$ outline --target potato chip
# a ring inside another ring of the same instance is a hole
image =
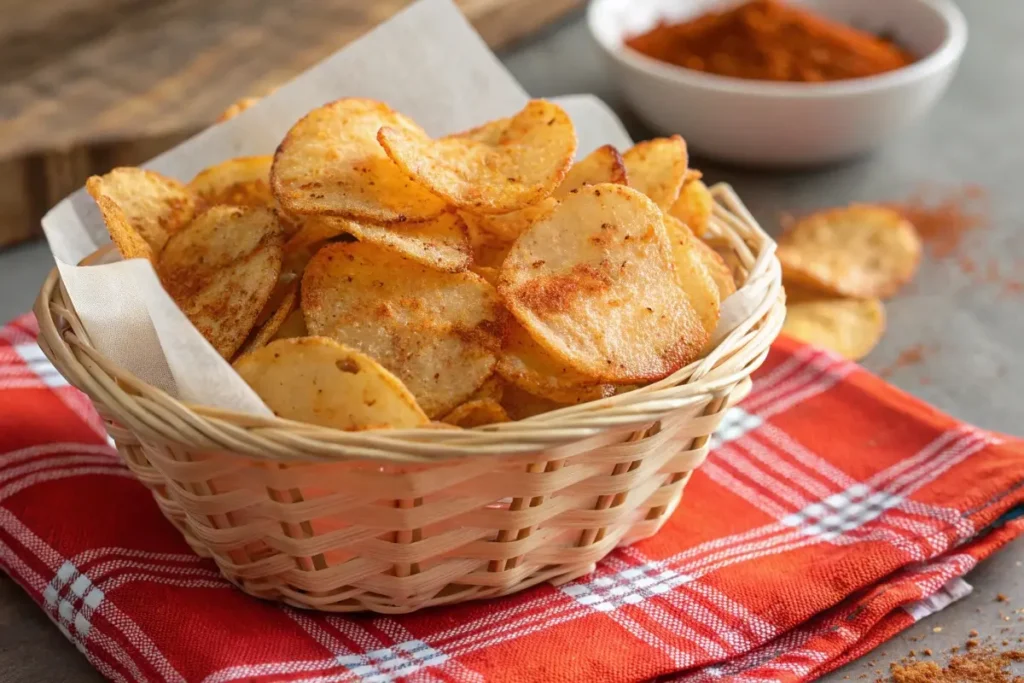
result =
[[[492,374],[469,398],[469,400],[490,399],[500,402],[504,392],[505,382],[498,374]]]
[[[256,328],[251,334],[238,353],[244,355],[264,346],[277,337],[279,330],[291,314],[298,310],[298,282],[293,282],[281,289],[280,293],[273,293],[256,321]],[[293,336],[305,336],[303,335],[289,335]]]
[[[709,190],[702,180],[700,172],[691,169],[687,173],[684,184],[677,199],[668,212],[688,226],[695,236],[700,237],[704,236],[707,232],[714,205],[714,200]]]
[[[883,304],[877,299],[823,299],[787,304],[787,312],[782,332],[808,343],[830,349],[851,360],[859,360],[868,354],[878,343],[885,329],[885,316]]]
[[[576,138],[572,121],[558,105],[542,100],[533,100],[515,116],[464,134],[434,140],[414,128],[384,125],[377,137],[390,158],[410,177],[460,209],[483,213],[508,213],[535,204],[552,193],[566,175],[576,150]]]
[[[425,424],[429,421],[407,388],[393,375],[371,358],[353,349],[323,337],[306,337],[295,339],[279,340],[241,357],[233,367],[278,417],[350,431],[386,428],[414,428]]]
[[[504,214],[481,214],[465,211],[459,212],[466,224],[472,249],[474,263],[487,267],[499,268],[515,240],[535,222],[547,216],[559,203],[550,197],[524,209]]]
[[[620,185],[602,184],[582,188],[565,199],[547,218],[536,223],[518,239],[501,268],[498,291],[516,318],[549,353],[582,373],[607,383],[627,383],[660,379],[697,357],[709,337],[696,312],[681,294],[675,279],[671,247],[658,206],[636,191]]]
[[[488,398],[467,401],[460,405],[443,418],[442,422],[464,428],[470,428],[510,421],[509,417],[498,401]]]
[[[663,210],[667,212],[671,209],[678,199],[687,174],[688,156],[685,141],[678,134],[667,138],[657,138],[639,143],[622,155],[627,171],[629,186],[645,194]]]
[[[719,294],[719,299],[721,303],[737,290],[737,284],[735,270],[721,253],[702,240],[695,238],[694,243],[698,250],[706,268],[714,281]],[[739,261],[734,252],[730,249],[726,253],[735,263],[739,268]]]
[[[555,191],[553,196],[557,199],[562,199],[583,186],[603,183],[628,184],[626,168],[622,157],[613,145],[605,145],[595,150],[572,166],[559,186]]]
[[[891,296],[915,274],[921,255],[921,241],[913,226],[898,213],[887,208],[865,205],[853,206],[816,213],[801,220],[781,237],[777,253],[786,280],[838,296],[865,298],[885,298]]]
[[[502,407],[512,420],[520,420],[566,407],[566,405],[530,393],[514,385],[507,385],[503,397],[500,402]]]
[[[285,319],[272,338],[272,340],[294,338],[308,336],[308,331],[305,324],[304,316],[300,308],[296,307]]]
[[[471,271],[479,275],[494,287],[497,287],[499,274],[498,267],[488,266],[479,266],[475,265],[471,267]]]
[[[447,213],[436,219],[423,222],[379,225],[367,222],[327,217],[313,217],[307,220],[303,228],[286,246],[286,253],[292,253],[299,248],[346,233],[363,242],[372,243],[429,267],[448,272],[457,272],[468,269],[472,261],[471,247],[465,224],[457,214]]]
[[[560,403],[571,404],[586,402],[610,395],[611,387],[600,384],[600,380],[582,374],[553,357],[533,339],[519,323],[511,322],[507,328],[496,370],[501,377],[528,392]]]
[[[234,158],[203,170],[190,182],[188,187],[197,198],[197,213],[215,205],[254,206],[273,208],[278,215],[279,221],[286,236],[294,234],[302,225],[304,218],[286,211],[279,205],[270,188],[270,171],[273,159],[272,155]]]
[[[222,356],[230,358],[246,339],[275,288],[282,266],[282,233],[273,211],[263,208],[216,206],[203,213],[187,228],[170,239],[159,258],[158,271],[166,289],[189,319]]]
[[[448,208],[444,201],[412,180],[390,160],[377,141],[377,132],[384,126],[418,136],[425,135],[416,124],[381,102],[347,97],[312,111],[294,125],[276,152],[271,172],[271,190],[286,210],[300,214],[321,214],[383,223],[426,220],[437,217]]]
[[[273,155],[233,158],[205,169],[195,176],[188,186],[195,196],[201,208],[218,205],[258,206],[269,207],[274,206],[274,197],[270,190],[269,179]]]
[[[357,242],[344,244],[330,244],[322,248],[308,264],[301,286],[301,304],[310,334],[328,336],[370,354],[404,382],[430,417],[445,415],[468,398],[492,374],[503,330],[504,313],[494,288],[473,272],[448,273],[429,268],[369,243]]]
[[[152,247],[129,222],[120,206],[112,199],[103,194],[95,198],[112,241],[123,259],[143,258],[155,264],[156,260]]]
[[[703,251],[708,248],[698,238],[694,237],[688,227],[671,215],[664,215],[665,228],[672,245],[672,251],[677,282],[696,312],[709,337],[717,326],[721,303],[719,287],[709,267],[709,255]],[[718,257],[712,250],[711,255]]]
[[[258,102],[263,98],[260,97],[244,97],[233,103],[220,114],[216,120],[219,123],[232,119]]]
[[[121,208],[128,222],[152,248],[155,254],[159,254],[170,236],[184,228],[195,216],[195,200],[190,191],[178,181],[147,170],[131,167],[118,167],[102,176],[91,176],[86,183],[87,192],[97,201],[102,196],[109,197]]]

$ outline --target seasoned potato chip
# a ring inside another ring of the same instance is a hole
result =
[[[562,199],[583,186],[603,183],[628,184],[626,168],[622,157],[613,145],[604,145],[573,165],[553,195],[557,199]]]
[[[362,242],[372,243],[429,267],[448,272],[457,272],[468,269],[472,261],[470,242],[465,225],[459,215],[447,213],[436,219],[422,222],[380,225],[367,222],[327,217],[314,217],[307,220],[305,226],[286,244],[286,253],[295,253],[297,249],[311,245],[343,233],[349,234]]]
[[[219,115],[215,122],[220,123],[232,119],[242,112],[246,110],[260,101],[261,97],[245,97],[233,103]]]
[[[635,190],[619,185],[603,184],[585,187],[565,199],[556,210],[519,237],[500,270],[499,291],[512,313],[537,341],[554,356],[588,376],[610,383],[627,383],[660,379],[697,357],[709,337],[698,316],[681,292],[675,279],[671,249],[660,210],[652,202]]]
[[[504,380],[498,374],[492,374],[469,398],[469,400],[486,399],[491,399],[495,401],[500,402],[503,395],[505,384]]]
[[[478,214],[464,211],[460,213],[468,228],[469,239],[472,249],[474,263],[486,267],[499,268],[515,240],[535,222],[547,216],[559,203],[550,197],[524,209],[504,214]]]
[[[302,337],[308,336],[308,331],[305,325],[305,320],[301,308],[296,308],[289,313],[272,338],[272,340]]]
[[[477,266],[475,265],[471,267],[471,271],[479,275],[494,287],[497,287],[499,272],[498,267],[488,266]]]
[[[577,143],[573,125],[567,114],[558,105],[542,100],[533,100],[515,116],[464,134],[434,140],[414,128],[384,125],[377,137],[390,158],[409,176],[460,209],[483,213],[506,213],[527,207],[550,195],[562,180],[571,164]]]
[[[156,260],[151,246],[129,222],[120,206],[112,199],[104,195],[100,195],[95,198],[112,241],[123,259],[143,258],[155,264]]]
[[[851,360],[859,360],[868,354],[878,343],[885,328],[885,316],[883,304],[877,299],[820,299],[822,300],[788,303],[783,332],[803,341],[830,349]]]
[[[279,330],[291,314],[298,310],[298,282],[294,282],[283,288],[277,297],[273,293],[256,321],[257,327],[251,334],[240,350],[238,355],[243,355],[265,346],[272,340],[278,337]],[[289,335],[293,336],[305,336],[303,335]]]
[[[714,281],[719,294],[719,301],[723,301],[737,290],[736,276],[734,272],[734,268],[730,266],[725,257],[701,239],[695,239],[694,242],[709,273]],[[737,268],[740,262],[731,249],[726,252],[729,257],[735,261]]]
[[[195,196],[200,208],[218,205],[254,206],[273,207],[274,197],[270,190],[269,179],[273,155],[233,158],[205,169],[195,176],[188,186]]]
[[[208,168],[201,172],[190,182],[188,187],[197,198],[197,213],[215,205],[253,206],[274,208],[286,236],[294,234],[301,226],[303,221],[302,217],[287,212],[279,205],[270,188],[270,171],[273,159],[272,155],[234,158]]]
[[[709,269],[709,256],[703,249],[708,249],[698,238],[694,237],[688,227],[671,215],[664,215],[665,227],[672,246],[676,280],[699,317],[704,328],[710,337],[717,325],[720,311],[720,290],[712,273]],[[718,257],[712,250],[711,255]]]
[[[241,357],[233,367],[276,415],[287,419],[351,431],[386,428],[414,428],[425,424],[429,421],[407,388],[393,375],[371,358],[353,349],[323,337],[306,337],[280,340]]]
[[[222,356],[230,358],[246,339],[274,290],[282,265],[282,233],[273,211],[263,208],[216,206],[201,215],[187,228],[170,239],[159,258],[158,271],[166,289],[189,319]]]
[[[639,143],[623,154],[630,186],[646,195],[664,211],[669,211],[677,201],[687,173],[688,157],[685,141],[678,134],[667,138],[657,138]]]
[[[520,420],[566,407],[566,405],[530,393],[514,385],[507,385],[503,397],[500,402],[502,407],[512,420]]]
[[[382,103],[367,99],[345,98],[313,110],[293,126],[276,152],[271,172],[271,185],[274,195],[286,210],[301,214],[320,214],[365,220],[378,223],[421,221],[437,217],[447,209],[444,201],[413,181],[390,160],[377,141],[377,132],[384,126],[416,136],[425,135],[416,124]]]
[[[97,202],[101,196],[109,197],[121,208],[128,222],[152,248],[155,254],[159,254],[169,237],[187,225],[195,216],[195,199],[186,187],[178,181],[154,172],[132,167],[118,167],[102,176],[91,176],[86,183],[86,189]]]
[[[357,242],[324,246],[308,264],[301,286],[302,308],[310,334],[327,336],[357,348],[375,358],[404,381],[429,416],[436,417],[448,413],[477,390],[493,372],[505,318],[495,289],[472,272],[447,273],[428,268],[372,244]]]
[[[442,419],[442,422],[465,428],[470,428],[509,421],[509,417],[498,401],[488,398],[467,401],[457,407]]]
[[[895,211],[878,206],[854,205],[849,207],[816,213],[799,221],[780,238],[777,253],[786,280],[838,296],[866,298],[885,298],[891,296],[915,274],[921,255],[921,241],[913,226]]]
[[[524,390],[536,395],[564,404],[582,403],[610,395],[611,386],[600,384],[600,380],[585,375],[566,365],[555,358],[530,337],[529,333],[518,323],[509,323],[502,346],[502,351],[496,369],[500,376]]]
[[[700,171],[689,170],[678,198],[669,211],[669,213],[687,225],[695,236],[700,237],[706,234],[713,210],[714,200],[708,188],[701,179]]]

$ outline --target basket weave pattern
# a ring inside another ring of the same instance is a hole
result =
[[[405,612],[423,607],[508,594],[544,581],[565,582],[588,573],[611,549],[654,535],[678,505],[687,479],[708,453],[709,438],[727,409],[749,391],[749,375],[763,360],[785,314],[773,244],[727,186],[716,186],[712,236],[733,251],[745,281],[740,290],[753,300],[748,316],[703,358],[658,383],[620,395],[510,423],[460,431],[427,429],[350,433],[280,419],[251,416],[182,403],[109,362],[93,346],[54,270],[36,302],[42,350],[70,383],[90,395],[126,463],[198,554],[212,558],[228,580],[252,595],[318,610]]]

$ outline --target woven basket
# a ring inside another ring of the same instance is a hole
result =
[[[706,457],[710,437],[727,409],[749,391],[751,373],[763,360],[785,317],[779,270],[772,241],[758,226],[727,185],[713,187],[716,204],[711,227],[712,238],[733,250],[744,292],[752,292],[752,312],[705,357],[657,383],[613,397],[512,422],[467,430],[418,429],[352,433],[274,418],[264,418],[182,403],[111,363],[93,347],[55,270],[48,278],[36,304],[42,350],[68,381],[91,397],[126,464],[151,491],[161,509],[199,555],[212,558],[228,580],[254,596],[325,611],[407,612],[423,607],[505,595],[544,581],[560,583],[588,574],[611,549],[654,535],[674,510],[691,473]]]

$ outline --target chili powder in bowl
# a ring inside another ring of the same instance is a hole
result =
[[[950,0],[807,0],[789,3],[777,0],[594,0],[587,13],[591,32],[607,54],[614,75],[626,99],[642,120],[661,133],[681,133],[695,152],[727,162],[761,166],[806,166],[828,163],[859,155],[877,146],[925,114],[941,97],[955,72],[967,41],[967,26],[962,14]]]

